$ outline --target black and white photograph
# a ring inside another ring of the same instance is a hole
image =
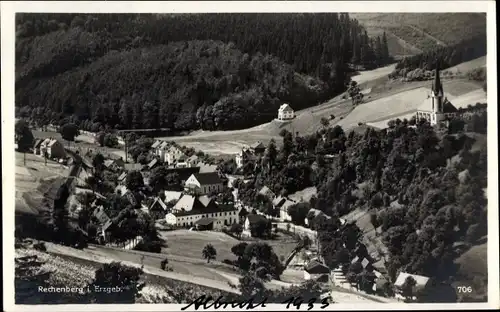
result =
[[[450,2],[424,1],[406,13],[404,2],[367,2],[361,7],[352,1],[338,9],[329,1],[309,2],[295,8],[293,1],[253,4],[241,2],[156,2],[141,7],[140,2],[93,2],[2,3],[2,162],[3,214],[4,260],[10,263],[4,296],[13,312],[49,305],[54,312],[65,304],[99,308],[99,304],[130,304],[119,309],[132,312],[141,304],[187,309],[267,309],[277,303],[280,310],[315,310],[392,308],[408,309],[415,304],[446,304],[456,309],[498,307],[498,180],[495,6],[493,1]]]

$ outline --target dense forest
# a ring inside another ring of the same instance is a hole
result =
[[[365,30],[346,14],[324,14],[185,14],[171,15],[103,14],[82,15],[70,14],[17,14],[16,19],[17,28],[16,53],[16,112],[42,123],[61,123],[71,121],[88,130],[107,126],[121,128],[148,128],[165,127],[177,130],[242,128],[272,120],[280,103],[287,102],[297,109],[313,106],[345,90],[353,67],[373,68],[390,62],[385,35],[370,39]]]
[[[338,126],[322,130],[316,134],[302,137],[283,131],[283,147],[279,150],[274,142],[270,143],[264,156],[248,166],[251,172],[255,167],[255,177],[248,183],[238,182],[240,199],[253,204],[259,198],[257,207],[266,213],[272,213],[262,196],[258,196],[257,191],[265,185],[278,194],[286,195],[310,186],[315,186],[319,194],[303,205],[319,209],[332,218],[317,224],[325,260],[332,269],[341,264],[346,270],[356,254],[354,243],[350,248],[342,244],[348,238],[337,235],[338,219],[357,209],[370,213],[373,226],[381,229],[381,238],[388,251],[389,260],[385,265],[393,281],[399,270],[432,277],[439,281],[453,281],[458,268],[452,262],[457,256],[454,243],[462,242],[472,244],[487,233],[487,201],[483,192],[487,185],[487,149],[485,143],[477,144],[475,134],[458,133],[450,128],[447,134],[436,133],[429,123],[397,120],[392,122],[388,130],[377,131],[369,128],[363,135],[353,132],[346,133]],[[468,120],[468,131],[485,134],[486,115],[484,111]],[[348,232],[347,236],[357,238],[360,230]],[[484,289],[487,281],[479,281],[475,287]]]

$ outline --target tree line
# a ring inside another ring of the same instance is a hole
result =
[[[139,15],[103,14],[81,15],[49,14],[21,14],[17,15],[16,66],[16,113],[42,123],[77,123],[82,130],[102,131],[109,127],[133,129],[144,128],[168,128],[176,130],[207,129],[236,129],[253,126],[273,119],[280,104],[286,102],[299,109],[315,105],[346,90],[352,65],[367,68],[383,65],[390,61],[386,35],[371,39],[358,22],[345,14],[317,14],[221,14]]]

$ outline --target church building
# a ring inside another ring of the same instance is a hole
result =
[[[430,96],[421,104],[416,113],[416,120],[426,119],[431,125],[436,125],[444,121],[453,116],[457,113],[457,109],[444,95],[443,87],[440,80],[439,71],[439,67],[436,67],[435,77],[433,82]]]

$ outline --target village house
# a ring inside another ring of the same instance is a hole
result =
[[[278,112],[278,120],[283,121],[290,120],[295,118],[295,114],[293,109],[287,104],[285,103],[280,106]]]
[[[407,299],[402,295],[402,290],[403,286],[408,278],[410,277],[414,279],[416,283],[413,289],[413,296],[412,300],[417,300],[417,296],[420,292],[421,294],[431,286],[429,282],[429,277],[401,272],[398,276],[394,284],[395,292],[395,297],[399,300],[403,300]]]
[[[66,152],[62,143],[56,139],[54,139],[50,138],[43,141],[40,145],[40,155],[44,156],[46,152],[48,157],[49,158],[58,159],[65,158],[66,156]]]
[[[212,200],[205,196],[195,197],[188,195],[183,195],[170,213],[168,213],[165,217],[167,224],[180,226],[181,227],[188,227],[195,226],[197,221],[204,218],[212,218],[212,228],[218,229],[238,222],[237,209],[232,205],[218,205]],[[210,222],[201,223],[201,226],[210,227]]]
[[[240,152],[235,155],[235,161],[237,168],[242,168],[245,164],[248,161],[252,159],[253,159],[254,155],[252,153],[248,148],[244,147]]]
[[[223,182],[218,173],[216,172],[212,172],[210,173],[199,173],[193,174],[186,180],[185,185],[185,189],[192,191],[198,194],[208,194],[212,192],[220,193],[223,189]]]
[[[262,155],[265,151],[266,148],[262,142],[258,141],[249,146],[243,147],[239,153],[235,155],[235,161],[238,169],[245,165],[247,161],[254,160],[257,156],[258,155]]]
[[[286,197],[280,195],[280,196],[276,197],[272,202],[274,210],[279,210],[279,216],[280,220],[285,221],[291,221],[291,217],[288,213],[288,208],[293,205],[297,203],[296,202]]]
[[[114,171],[118,171],[124,168],[125,164],[125,163],[122,158],[117,158],[119,159],[108,159],[104,161],[104,166],[109,170]]]
[[[111,227],[113,224],[111,219],[104,210],[104,206],[99,206],[94,210],[93,215],[98,221],[99,225],[98,234],[97,232],[98,240],[98,241],[102,244],[110,241],[111,235]]]
[[[372,269],[370,261],[366,258],[360,259],[357,255],[356,257],[352,259],[351,264],[360,263],[361,267],[366,270],[370,270]]]
[[[274,200],[276,196],[273,191],[266,186],[264,186],[259,190],[258,194],[267,198],[271,201],[273,201]]]
[[[166,154],[169,148],[169,143],[165,141],[160,141],[159,145],[155,148],[154,149],[154,153],[160,160],[164,161],[166,156]]]
[[[314,208],[310,209],[304,221],[305,225],[309,227],[313,226],[313,224],[317,224],[317,223],[321,217],[322,218],[331,219],[331,217],[327,215],[322,211]]]
[[[247,214],[243,227],[242,237],[243,236],[252,237],[252,230],[251,230],[253,225],[259,222],[272,222],[265,217],[265,216],[257,214],[249,213],[251,214]],[[269,236],[271,233],[272,228],[270,227],[266,230],[268,231],[267,235]]]
[[[168,212],[168,208],[164,201],[159,197],[155,197],[154,201],[149,205],[149,207],[143,205],[143,209],[142,210],[149,213],[155,220],[162,219],[163,219]]]
[[[445,97],[442,84],[440,80],[439,72],[439,68],[436,68],[435,77],[432,87],[430,96],[421,104],[417,111],[415,116],[417,120],[424,119],[428,121],[432,125],[436,125],[451,118],[456,115],[458,111],[456,107]]]
[[[166,150],[163,161],[169,164],[170,165],[174,164],[179,161],[180,158],[185,155],[179,148],[173,145],[170,145],[168,149]]]
[[[323,282],[326,276],[326,281],[328,281],[330,272],[330,269],[326,266],[317,260],[311,260],[304,269],[304,279],[307,280],[319,280]]]
[[[186,159],[187,167],[195,167],[199,165],[201,161],[199,157],[196,155],[192,155]]]

